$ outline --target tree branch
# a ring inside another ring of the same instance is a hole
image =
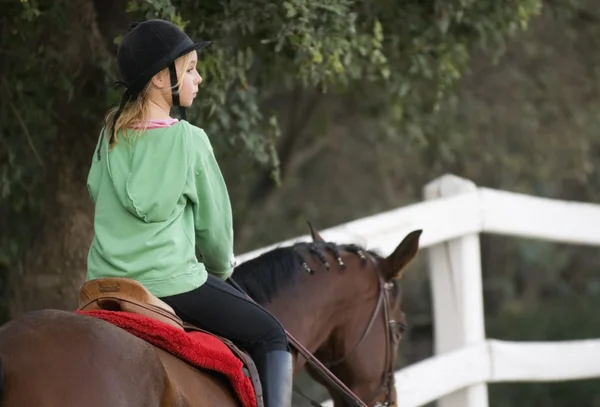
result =
[[[287,176],[290,163],[295,149],[309,122],[311,117],[319,103],[320,95],[316,94],[310,97],[303,103],[302,99],[304,99],[301,89],[295,89],[293,93],[293,98],[288,116],[287,128],[283,139],[278,148],[278,155],[280,162],[281,179],[283,179]],[[271,171],[269,170],[263,172],[251,193],[249,198],[252,203],[264,201],[268,195],[274,191],[276,186],[271,176]]]
[[[297,145],[310,121],[311,117],[318,105],[321,99],[321,95],[316,93],[309,97],[302,104],[301,91],[298,87],[293,93],[284,138],[280,144],[278,150],[278,154],[281,164],[280,170],[282,179],[286,178],[292,169],[299,168],[292,163]],[[259,209],[262,210],[271,206],[276,186],[274,181],[271,176],[271,171],[269,170],[262,173],[249,194],[247,208],[237,218],[235,225],[235,234],[241,240],[245,240],[251,229],[251,225],[246,221],[254,216]]]
[[[297,152],[290,161],[288,169],[288,174],[294,173],[296,172],[316,156],[325,150],[330,147],[335,138],[331,133],[328,135],[320,138],[314,142],[304,149]]]
[[[14,115],[22,129],[28,144],[37,162],[42,169],[44,168],[44,163],[39,154],[33,142],[31,135],[27,126],[13,102],[12,103],[13,98],[6,78],[2,75],[2,82],[6,92],[7,98],[8,103]]]

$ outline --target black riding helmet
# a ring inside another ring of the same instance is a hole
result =
[[[117,54],[117,62],[123,81],[119,83],[127,87],[121,99],[119,109],[114,117],[113,126],[109,143],[113,141],[114,129],[119,116],[127,102],[135,100],[153,76],[165,68],[169,66],[173,105],[179,107],[181,118],[186,119],[185,108],[180,105],[177,85],[177,74],[174,61],[179,57],[210,44],[210,41],[194,42],[177,26],[167,21],[158,19],[154,19],[132,24],[129,31],[124,37]]]

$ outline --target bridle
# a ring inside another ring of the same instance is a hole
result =
[[[338,365],[347,359],[361,344],[368,335],[382,309],[385,331],[385,369],[380,387],[376,390],[366,399],[365,403],[368,404],[385,392],[386,398],[384,402],[378,402],[374,407],[392,407],[396,405],[392,398],[393,390],[395,383],[393,350],[399,343],[401,338],[399,331],[398,322],[390,318],[390,293],[395,287],[394,282],[385,282],[377,270],[377,264],[371,255],[369,259],[377,276],[379,284],[379,291],[376,305],[366,326],[360,338],[357,342],[345,355],[338,359],[333,361],[322,363],[328,368]],[[363,252],[359,250],[357,253],[364,262],[367,259]]]

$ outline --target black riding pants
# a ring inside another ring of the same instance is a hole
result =
[[[247,351],[255,361],[261,358],[268,352],[275,350],[288,350],[287,338],[284,329],[275,317],[261,307],[255,304],[243,294],[225,282],[209,274],[207,281],[201,287],[188,292],[160,298],[173,308],[178,316],[184,321],[231,340],[237,346]]]

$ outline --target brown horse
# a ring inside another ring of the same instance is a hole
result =
[[[339,245],[324,242],[311,228],[314,241],[273,250],[238,266],[234,274],[235,280],[258,302],[272,312],[289,332],[319,358],[347,386],[369,406],[396,406],[396,399],[393,380],[393,364],[406,320],[400,308],[399,280],[405,267],[418,251],[420,231],[411,232],[387,258],[353,245]],[[75,406],[98,407],[209,407],[231,407],[240,405],[228,382],[213,372],[197,369],[119,328],[99,319],[59,310],[42,310],[28,313],[0,327],[0,407],[66,407]],[[309,367],[309,374],[328,388],[336,407],[351,405],[328,385]],[[305,359],[295,356],[295,373],[305,366]]]

